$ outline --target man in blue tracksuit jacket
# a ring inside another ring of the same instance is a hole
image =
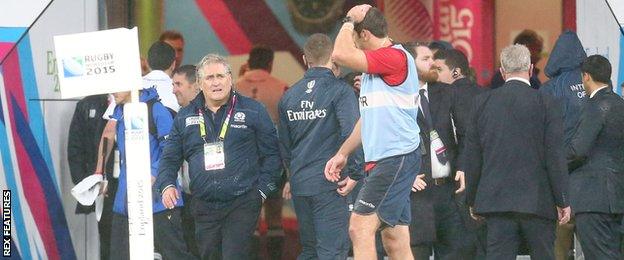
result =
[[[120,173],[117,193],[116,191],[113,207],[113,215],[111,237],[110,255],[111,259],[129,259],[129,251],[127,195],[127,179],[128,173],[126,169],[125,129],[124,116],[124,104],[130,102],[130,91],[114,93],[116,106],[112,116],[117,122],[116,127],[116,135],[118,148],[120,155]],[[179,207],[183,206],[182,200],[178,201],[172,209],[166,209],[160,200],[156,199],[152,203],[153,211],[154,241],[155,249],[166,259],[194,259],[188,251],[182,235],[181,224],[181,213]],[[155,88],[148,88],[140,91],[139,102],[152,103],[148,107],[151,117],[147,119],[152,121],[155,126],[155,133],[149,133],[149,142],[152,182],[156,179],[160,159],[165,139],[169,133],[173,120],[172,115],[166,107],[159,101],[159,97]]]
[[[575,126],[579,118],[581,112],[582,102],[585,96],[585,91],[582,84],[580,65],[587,56],[577,34],[571,31],[566,31],[559,36],[555,44],[545,68],[545,74],[550,78],[547,82],[543,84],[539,90],[551,94],[557,100],[562,107],[564,122],[565,143],[568,143],[573,134]]]
[[[563,112],[565,143],[569,143],[575,131],[576,125],[581,113],[582,104],[586,94],[582,83],[581,68],[581,64],[587,56],[577,34],[571,31],[566,31],[559,36],[555,44],[545,68],[545,74],[549,77],[549,81],[543,84],[539,91],[551,94],[558,102]],[[557,238],[555,242],[555,254],[558,259],[567,257],[572,248],[574,223],[557,226]]]
[[[171,207],[181,197],[175,185],[177,173],[184,159],[188,162],[189,168],[192,213],[195,220],[197,244],[202,259],[208,258],[214,252],[221,251],[223,259],[249,259],[251,238],[255,229],[263,200],[268,195],[276,191],[282,168],[276,129],[267,112],[261,103],[232,91],[231,68],[222,56],[208,53],[199,64],[197,74],[202,92],[187,106],[181,109],[175,119],[161,159],[157,183],[166,207]]]
[[[348,228],[349,218],[348,205],[345,197],[356,183],[348,177],[339,184],[327,180],[324,175],[326,161],[333,156],[352,131],[359,116],[358,105],[351,87],[333,75],[331,56],[333,45],[329,37],[323,34],[313,34],[307,41],[304,47],[305,61],[309,68],[304,77],[288,90],[279,103],[279,137],[285,162],[289,169],[289,182],[299,226],[300,239],[303,249],[298,259],[346,259],[349,246],[348,237]],[[349,176],[357,180],[362,176]],[[355,169],[351,168],[353,173],[360,173]],[[357,167],[357,162],[350,165]]]

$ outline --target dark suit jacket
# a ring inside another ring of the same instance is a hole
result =
[[[475,83],[474,83],[467,78],[463,78],[457,80],[450,85],[454,93],[453,98],[454,114],[453,116],[456,126],[459,125],[462,129],[462,133],[461,137],[458,141],[459,151],[463,151],[465,148],[465,135],[467,132],[466,128],[469,124],[470,117],[470,113],[474,99],[477,95],[490,89],[481,88]],[[458,152],[457,163],[457,170],[462,170],[466,162],[465,153],[461,152]]]
[[[454,177],[455,169],[457,169],[456,160],[459,148],[464,139],[465,133],[465,124],[467,120],[458,116],[456,102],[455,91],[450,85],[442,83],[428,83],[428,98],[433,127],[438,133],[442,141],[447,148],[446,152],[451,166],[451,177]],[[431,178],[430,140],[430,135],[422,116],[420,109],[417,122],[421,130],[420,132],[422,143],[422,150],[423,156],[421,162],[420,173],[425,173],[429,181]],[[455,135],[453,125],[454,120],[457,133],[457,138]]]
[[[73,184],[75,185],[95,172],[99,144],[101,136],[107,121],[102,118],[103,115],[108,105],[107,95],[96,95],[86,97],[77,103],[70,126],[68,137],[68,144],[67,148],[69,168]],[[85,214],[94,211],[94,206],[84,206],[78,203],[75,212],[77,214]],[[113,156],[110,156],[106,172],[111,175],[114,162]],[[109,176],[109,191],[114,195],[115,190],[111,190],[112,176]]]
[[[447,154],[451,167],[451,173],[450,177],[453,178],[457,167],[457,161],[460,145],[463,141],[465,134],[465,126],[467,119],[468,113],[459,113],[458,109],[462,107],[459,104],[456,89],[450,85],[442,83],[428,83],[428,98],[430,106],[430,110],[433,127],[438,133],[447,150]],[[433,207],[433,195],[430,188],[423,191],[412,193],[411,198],[413,219],[411,231],[411,241],[412,245],[423,243],[436,241],[435,219],[436,219]],[[422,112],[419,109],[418,124],[421,130],[420,134],[422,142],[421,152],[423,153],[421,163],[420,174],[425,174],[425,181],[430,185],[434,185],[431,176],[430,139],[428,130],[422,116]],[[454,121],[458,138],[456,138],[453,126]],[[453,182],[444,185],[453,185]]]
[[[562,207],[568,206],[567,193],[568,178],[563,146],[562,116],[550,97],[540,93],[521,81],[512,80],[505,83],[503,87],[486,92],[476,97],[473,105],[471,125],[468,129],[466,153],[469,161],[466,171],[467,183],[467,204],[475,207],[475,212],[481,214],[505,212],[528,213],[552,219],[557,219],[556,205]]]
[[[572,171],[570,178],[570,198],[572,209],[576,213],[581,212],[624,213],[624,100],[608,88],[597,91],[593,98],[588,98],[582,111],[575,133],[567,145],[567,158],[580,166]]]

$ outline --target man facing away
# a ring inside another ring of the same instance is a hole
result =
[[[326,179],[323,172],[326,161],[337,151],[340,145],[351,133],[359,116],[357,101],[350,86],[334,76],[332,69],[331,55],[333,48],[331,40],[325,34],[312,34],[304,46],[304,60],[308,68],[303,78],[292,86],[280,101],[279,108],[280,121],[279,126],[279,138],[283,149],[284,161],[290,170],[289,183],[298,223],[302,251],[298,259],[346,259],[349,246],[348,239],[348,205],[345,197],[353,187],[345,185],[350,177],[337,184]],[[349,173],[357,173],[360,171],[356,169]]]
[[[331,181],[340,181],[340,172],[345,167],[348,156],[362,143],[368,174],[356,200],[350,222],[349,230],[354,249],[354,258],[359,259],[376,259],[375,234],[381,227],[384,246],[389,256],[394,259],[413,259],[409,241],[409,225],[411,218],[409,194],[420,164],[420,140],[417,119],[418,107],[416,103],[418,92],[417,86],[418,82],[416,67],[412,55],[400,46],[392,44],[387,33],[387,23],[380,10],[367,5],[357,5],[349,11],[335,42],[332,58],[338,65],[347,67],[355,71],[363,72],[360,96],[360,108],[361,116],[352,133],[339,150],[327,163],[325,171],[326,178]]]
[[[259,45],[255,45],[250,52],[249,57],[246,65],[248,69],[236,82],[237,91],[243,95],[250,97],[258,101],[264,105],[269,113],[273,123],[277,125],[278,120],[278,103],[288,86],[285,82],[271,75],[274,58],[274,51],[267,46]],[[283,201],[281,197],[281,192],[275,192],[266,199],[264,206],[265,220],[268,226],[267,239],[267,250],[271,258],[275,258],[280,259],[284,240],[284,232],[282,228],[282,213]],[[281,191],[285,182],[285,174],[282,172],[282,178],[278,185]]]
[[[527,239],[532,259],[554,259],[554,247],[556,219],[561,224],[566,224],[570,216],[567,193],[568,180],[563,149],[563,136],[561,116],[556,105],[550,97],[532,89],[529,82],[532,70],[529,50],[525,46],[516,44],[504,48],[500,55],[502,67],[501,72],[506,81],[502,87],[478,95],[473,104],[471,125],[468,129],[466,154],[468,159],[466,174],[467,178],[467,205],[471,207],[474,217],[484,216],[487,227],[487,259],[515,259],[521,238]]]
[[[576,33],[570,31],[566,31],[559,36],[551,52],[547,63],[544,69],[545,74],[550,79],[542,85],[539,90],[546,93],[551,94],[561,108],[564,122],[564,126],[565,144],[570,142],[581,113],[582,106],[586,98],[586,94],[582,82],[581,64],[587,57],[586,53]],[[574,218],[567,224],[558,226],[555,245],[555,255],[557,259],[565,259],[575,253],[572,251],[574,240]]]
[[[592,55],[582,62],[581,69],[583,82],[588,98],[585,103],[575,132],[567,146],[568,160],[575,162],[570,177],[570,199],[576,222],[576,232],[586,259],[622,259],[621,245],[622,217],[624,213],[624,132],[624,102],[621,97],[612,91],[610,86],[611,66],[609,62],[605,57],[598,55]]]
[[[540,70],[535,67],[536,65],[541,59],[542,52],[543,48],[543,38],[533,30],[525,29],[516,36],[514,40],[513,44],[520,44],[526,46],[529,50],[531,54],[531,63],[534,67],[533,67],[529,81],[532,88],[539,89],[541,85],[538,75]],[[505,82],[500,71],[501,70],[497,70],[492,77],[490,85],[490,89],[495,89],[502,86]]]

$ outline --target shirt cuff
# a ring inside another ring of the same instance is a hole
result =
[[[266,200],[267,196],[265,194],[262,190],[257,190],[259,191],[261,196],[262,196],[263,200]]]
[[[164,188],[163,188],[161,192],[161,196],[163,195],[165,191],[169,188],[175,188],[175,185],[169,184],[171,185],[168,185]]]

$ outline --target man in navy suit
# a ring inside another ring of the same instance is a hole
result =
[[[558,108],[550,96],[532,89],[529,80],[533,71],[529,51],[525,46],[516,44],[505,48],[501,54],[501,72],[506,82],[502,87],[481,94],[474,100],[466,147],[468,159],[466,170],[467,188],[467,202],[475,218],[484,217],[487,225],[487,259],[515,259],[521,239],[525,238],[529,245],[532,259],[554,259],[554,248],[556,220],[562,225],[570,219],[570,209],[567,196],[568,177],[563,146],[563,123]]]
[[[567,156],[571,166],[570,183],[570,200],[575,213],[576,225],[576,233],[579,239],[584,254],[587,259],[622,259],[620,248],[621,235],[620,231],[624,212],[624,156],[622,152],[624,148],[624,102],[621,97],[612,91],[609,83],[611,75],[611,65],[605,57],[598,55],[593,55],[584,60],[581,66],[582,81],[588,98],[585,102],[575,133],[567,144]]]

